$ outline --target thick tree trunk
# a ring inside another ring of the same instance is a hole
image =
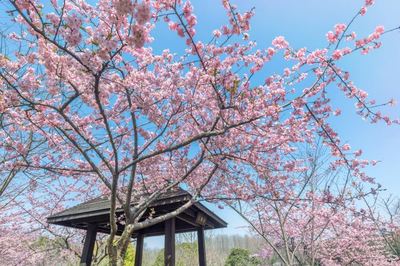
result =
[[[112,243],[110,245],[110,241],[109,241],[107,249],[108,249],[109,262],[109,266],[117,266],[118,257],[117,254],[117,246]]]
[[[124,266],[124,262],[126,253],[126,249],[119,247],[119,243],[121,242],[117,241],[119,242],[113,245],[113,246],[108,248],[109,254],[109,266]],[[129,242],[128,243],[129,245]]]
[[[125,229],[118,242],[118,266],[124,266],[124,262],[126,254],[126,252],[131,240],[131,235],[129,232],[129,228],[128,231],[125,227]],[[130,227],[127,227],[128,228]]]
[[[125,226],[124,230],[121,236],[116,240],[114,236],[113,240],[109,239],[108,243],[109,261],[109,265],[112,266],[124,266],[124,262],[126,254],[127,249],[129,245],[131,238],[131,234],[132,230],[130,225],[126,225],[128,226]]]

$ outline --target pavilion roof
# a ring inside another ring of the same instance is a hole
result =
[[[105,197],[98,197],[52,215],[47,218],[48,223],[81,229],[87,229],[88,224],[97,223],[99,232],[110,233],[109,221],[110,207],[110,200]],[[176,217],[176,233],[195,231],[199,228],[209,229],[224,228],[228,224],[200,202],[196,202],[192,206]],[[190,193],[182,189],[178,189],[173,191],[169,191],[162,194],[151,204],[143,216],[141,221],[150,217],[148,216],[156,217],[172,211],[178,208],[190,200],[193,197]],[[160,235],[164,234],[164,222],[162,222],[141,230],[140,233],[149,236]],[[140,198],[136,198],[131,201],[131,207],[139,204]],[[122,233],[124,225],[118,223],[118,234]],[[205,217],[205,224],[199,224],[199,216]],[[123,211],[121,208],[117,210],[117,215],[122,215]],[[132,236],[135,237],[138,231]]]

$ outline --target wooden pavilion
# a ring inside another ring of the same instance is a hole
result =
[[[197,230],[198,242],[199,266],[206,266],[206,260],[204,230],[210,229],[223,228],[228,224],[202,204],[197,202],[176,217],[143,229],[136,232],[131,236],[136,239],[135,266],[141,266],[142,262],[144,237],[165,235],[164,250],[165,266],[175,266],[175,233],[193,232]],[[110,232],[109,222],[110,208],[110,201],[106,198],[96,198],[73,207],[56,214],[52,215],[47,218],[48,223],[86,230],[86,236],[81,258],[81,265],[90,266],[97,232],[106,233]],[[142,218],[143,221],[151,215],[155,217],[168,213],[178,208],[190,200],[192,197],[187,191],[180,189],[173,191],[169,191],[163,194],[155,201],[151,204]],[[124,224],[118,224],[118,234],[122,233],[124,228]],[[117,216],[123,214],[123,209],[117,209]],[[138,199],[136,199],[131,202],[132,206],[138,204]]]

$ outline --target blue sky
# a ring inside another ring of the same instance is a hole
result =
[[[255,16],[252,20],[252,28],[250,32],[250,39],[255,40],[260,48],[264,48],[270,45],[275,36],[283,35],[295,47],[322,48],[327,46],[325,35],[337,23],[347,23],[355,14],[363,4],[363,0],[245,0],[236,0],[239,10],[243,11],[255,7]],[[363,149],[365,158],[382,161],[376,166],[367,169],[367,173],[375,177],[387,190],[387,194],[398,195],[400,190],[400,126],[393,126],[389,127],[381,123],[377,124],[370,124],[355,114],[354,102],[344,99],[338,92],[338,96],[334,96],[336,106],[342,109],[343,115],[333,121],[334,128],[340,133],[342,140],[350,143],[353,149]],[[398,65],[400,61],[400,32],[393,32],[383,37],[383,47],[365,56],[353,55],[338,65],[351,72],[351,77],[357,86],[367,91],[371,97],[380,102],[384,102],[391,98],[400,101],[400,71]],[[400,26],[400,0],[377,0],[375,5],[368,9],[367,14],[356,21],[353,28],[359,36],[367,35],[373,31],[376,25],[383,25],[388,29]],[[218,0],[192,0],[199,23],[197,27],[197,39],[205,41],[209,40],[210,32],[227,21]],[[244,221],[229,209],[221,210],[213,206],[208,206],[229,223],[228,228],[215,233],[238,234],[246,233]],[[156,49],[169,48],[173,51],[178,51],[183,47],[180,40],[170,33],[161,31],[154,36],[156,38],[153,44]],[[162,247],[162,238],[150,238],[145,241],[148,247]],[[382,109],[393,117],[400,117],[400,107],[398,106]],[[270,64],[267,71],[280,73],[283,69],[277,64]]]

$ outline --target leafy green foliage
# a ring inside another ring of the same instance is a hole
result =
[[[132,243],[128,246],[124,261],[124,265],[127,266],[129,266],[134,265],[135,257],[135,247]],[[100,261],[96,261],[96,258],[93,259],[95,260],[91,263],[94,265],[99,266],[108,266],[109,264],[109,257],[107,256],[102,258],[101,259]],[[95,242],[97,243],[96,244],[95,249],[96,251],[96,248],[103,248],[104,250],[105,246],[104,243]]]
[[[128,247],[125,257],[124,261],[124,265],[128,266],[133,265],[134,265],[135,255],[135,249],[133,245],[131,243]]]
[[[261,265],[261,263],[257,258],[250,256],[250,254],[249,250],[244,249],[240,248],[233,248],[230,253],[225,263],[225,266],[256,266]]]

